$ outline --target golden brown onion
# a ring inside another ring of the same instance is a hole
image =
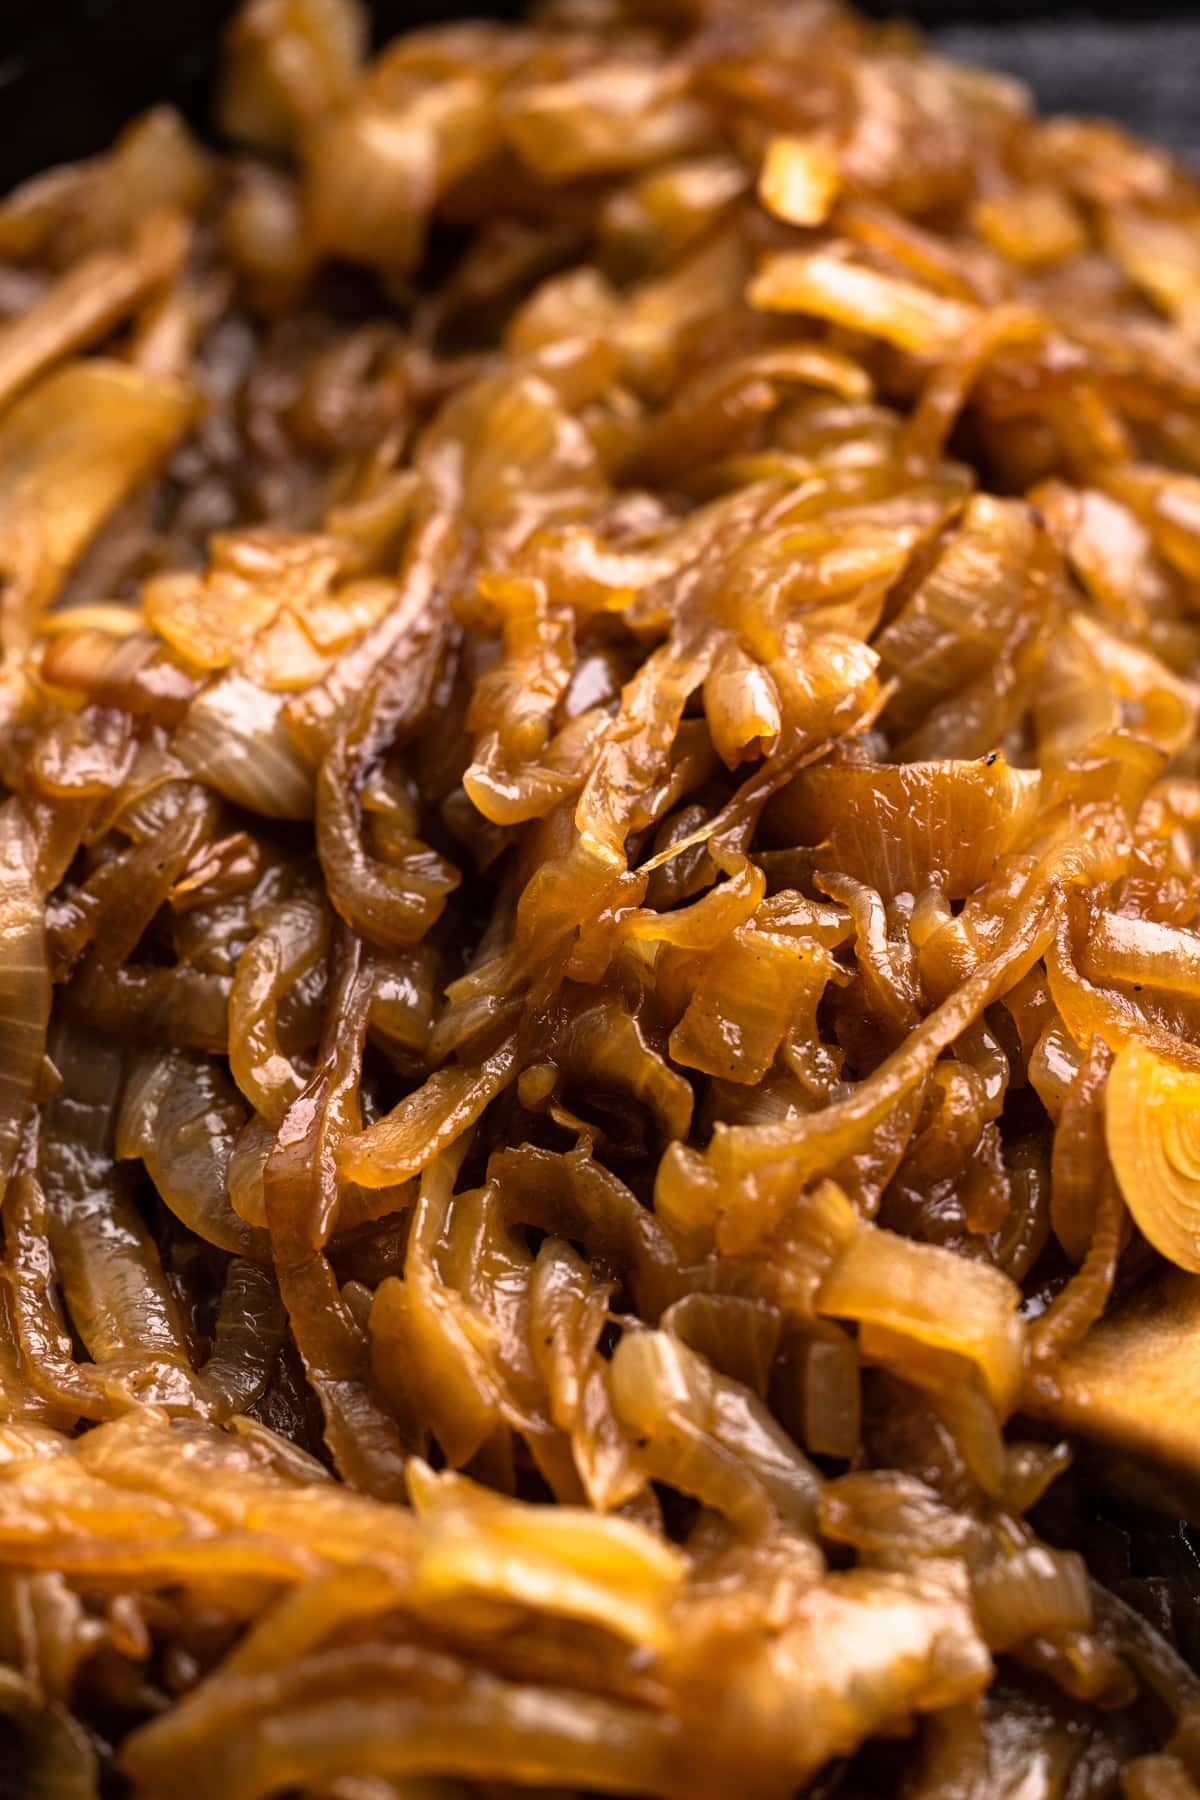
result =
[[[882,767],[864,763],[824,764],[799,773],[771,805],[763,824],[772,842],[810,844],[813,866],[832,868],[875,886],[886,901],[905,891],[916,896],[931,884],[939,887],[950,900],[962,898],[983,884],[999,858],[1023,837],[1037,809],[1040,780],[1035,771],[1010,768],[1002,754],[993,753],[977,762],[921,762]]]
[[[528,17],[422,27],[374,53],[360,0],[245,0],[230,29],[215,150],[158,107],[89,161],[33,179],[0,208],[0,1787],[203,1800],[474,1800],[524,1791],[704,1800],[866,1790],[880,1798],[1183,1791],[1200,1776],[1194,1606],[1179,1520],[1200,1516],[1195,1380],[1200,1002],[1200,188],[1189,171],[1100,121],[1038,120],[1022,89],[822,0],[558,0]]]

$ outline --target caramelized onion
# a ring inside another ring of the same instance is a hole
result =
[[[684,1572],[680,1556],[641,1528],[618,1518],[600,1518],[580,1508],[555,1508],[542,1520],[528,1507],[506,1502],[451,1473],[437,1475],[416,1459],[409,1466],[409,1487],[417,1513],[427,1531],[414,1574],[414,1600],[444,1616],[445,1608],[490,1599],[587,1620],[638,1645],[659,1648],[669,1641],[667,1610],[680,1589]]]
[[[27,1109],[32,1100],[44,1050],[50,1007],[50,993],[43,910],[36,880],[34,837],[17,801],[9,800],[0,809],[0,915],[3,949],[0,965],[0,1018],[3,1022],[4,1063],[0,1075],[0,1180],[6,1180],[12,1167]]]
[[[983,1637],[993,1650],[1010,1649],[1023,1640],[1046,1632],[1090,1629],[1092,1622],[1092,1598],[1086,1567],[1076,1554],[1057,1552],[1035,1544],[978,1572],[973,1579],[974,1604]]]
[[[516,1067],[516,1044],[511,1039],[477,1066],[461,1066],[438,1071],[418,1090],[381,1121],[345,1141],[340,1152],[341,1166],[346,1177],[368,1186],[388,1186],[419,1172],[463,1134],[512,1078]]]
[[[196,775],[231,800],[271,819],[306,819],[313,814],[313,773],[289,737],[282,716],[283,699],[262,689],[238,673],[219,678],[200,693],[191,704],[173,741],[174,752]]]
[[[979,1369],[995,1408],[1003,1418],[1012,1410],[1021,1383],[1025,1336],[1016,1310],[1020,1291],[998,1271],[976,1262],[963,1269],[953,1254],[935,1246],[898,1240],[879,1228],[866,1227],[856,1233],[835,1260],[817,1295],[820,1311],[876,1325],[921,1344],[962,1355]]]
[[[1200,1272],[1200,1140],[1194,1142],[1197,1075],[1172,1065],[1147,1046],[1131,1041],[1116,1054],[1106,1088],[1105,1120],[1108,1148],[1123,1196],[1138,1227],[1171,1263],[1192,1272]]]
[[[800,772],[772,804],[764,824],[774,843],[812,843],[814,865],[831,867],[875,886],[886,901],[902,891],[915,895],[934,884],[950,899],[960,899],[983,884],[994,865],[1024,834],[1037,809],[1039,782],[1037,772],[1010,768],[1002,755],[994,753],[974,764],[946,761],[878,767],[862,763],[828,764]]]
[[[757,1529],[770,1511],[799,1524],[811,1522],[819,1483],[816,1473],[749,1390],[713,1372],[704,1360],[664,1333],[633,1333],[623,1336],[612,1363],[612,1390],[617,1413],[634,1434],[646,1470],[704,1501],[747,1531]]]
[[[239,959],[230,996],[230,1068],[241,1092],[262,1116],[276,1126],[307,1080],[284,1054],[279,1042],[279,1010],[282,993],[318,965],[328,943],[328,924],[323,908],[303,896],[276,908]]]
[[[527,18],[423,27],[374,52],[361,0],[244,0],[229,30],[216,149],[159,107],[87,162],[34,179],[0,206],[0,1760],[15,1792],[236,1800],[479,1800],[524,1791],[698,1800],[860,1792],[963,1799],[1191,1791],[1200,1688],[1177,1652],[1196,1647],[1185,1521],[1199,1516],[1200,1141],[1191,1143],[1200,1069],[1200,190],[1189,172],[1100,122],[1037,120],[1022,89],[822,0],[555,0]]]
[[[768,258],[755,277],[748,294],[753,304],[766,310],[807,313],[878,336],[904,350],[933,354],[949,351],[973,321],[972,309],[960,302],[945,298],[900,279],[853,263],[834,247],[814,252],[779,251]]]
[[[245,1118],[242,1108],[215,1066],[198,1058],[172,1054],[141,1058],[127,1078],[116,1134],[116,1155],[121,1158],[141,1156],[162,1197],[184,1224],[201,1239],[233,1254],[267,1260],[267,1238],[253,1230],[233,1210],[226,1197],[227,1172],[234,1140]]]
[[[99,358],[78,361],[50,374],[9,408],[0,424],[0,547],[7,578],[2,616],[8,645],[27,646],[41,609],[54,598],[66,574],[97,529],[138,484],[158,468],[194,417],[194,397],[174,380],[141,375],[125,363]]]
[[[838,187],[838,162],[832,145],[818,136],[807,139],[779,135],[769,142],[758,184],[759,195],[767,210],[788,223],[801,226],[818,226],[828,217]]]

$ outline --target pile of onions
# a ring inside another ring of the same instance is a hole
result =
[[[549,0],[532,22],[422,29],[369,56],[358,0],[249,0],[230,29],[215,153],[165,107],[133,122],[107,154],[39,178],[0,203],[0,1752],[20,1794],[152,1800],[503,1800],[525,1791],[699,1800],[1016,1794],[1078,1799],[1200,1794],[1197,1602],[1178,1546],[1162,1567],[1124,1529],[1123,1504],[1200,1517],[1195,1365],[1200,1269],[1200,184],[1166,156],[1102,124],[1034,118],[1022,90],[821,0]]]

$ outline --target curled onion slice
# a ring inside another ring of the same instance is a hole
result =
[[[967,1261],[940,1246],[902,1239],[878,1227],[865,1226],[854,1235],[836,1259],[817,1292],[820,1312],[878,1326],[930,1347],[963,1355],[979,1369],[995,1408],[1003,1419],[1013,1408],[1020,1388],[1024,1358],[1024,1328],[1017,1312],[1021,1291],[1000,1271],[981,1262]]]
[[[1145,1044],[1133,1038],[1118,1051],[1109,1075],[1106,1093],[1105,1124],[1109,1154],[1129,1211],[1145,1236],[1168,1260],[1184,1270],[1200,1273],[1200,1073],[1179,1068]]]
[[[624,1334],[612,1361],[612,1392],[618,1415],[636,1435],[647,1471],[698,1497],[747,1531],[758,1531],[772,1512],[799,1525],[812,1524],[820,1482],[816,1471],[750,1390],[713,1370],[706,1360],[666,1332],[633,1332]]]
[[[378,1122],[344,1140],[338,1153],[342,1176],[370,1188],[390,1186],[420,1172],[467,1131],[501,1090],[514,1078],[517,1068],[516,1039],[509,1039],[479,1064],[456,1066],[434,1072],[425,1084]]]
[[[502,1600],[588,1621],[644,1647],[663,1648],[671,1639],[668,1609],[681,1590],[685,1564],[680,1554],[637,1524],[618,1518],[602,1518],[582,1508],[558,1507],[549,1510],[507,1501],[451,1472],[438,1475],[416,1459],[409,1464],[409,1492],[425,1530],[421,1554],[414,1570],[413,1599],[441,1614],[463,1601]]]
[[[139,1156],[167,1205],[198,1236],[222,1250],[263,1263],[269,1261],[269,1241],[266,1233],[247,1224],[233,1208],[227,1194],[228,1169],[237,1135],[245,1122],[245,1110],[225,1077],[212,1060],[171,1052],[143,1056],[132,1071],[125,1087],[117,1129],[116,1154],[123,1158]]]
[[[805,313],[875,335],[909,352],[935,354],[949,352],[973,322],[976,311],[966,303],[940,296],[915,284],[855,263],[831,250],[777,251],[766,259],[748,289],[751,303],[762,310]]]
[[[973,1578],[974,1603],[981,1634],[993,1651],[1009,1650],[1030,1637],[1056,1631],[1090,1630],[1092,1623],[1092,1593],[1086,1567],[1080,1555],[1032,1544],[979,1570]]]

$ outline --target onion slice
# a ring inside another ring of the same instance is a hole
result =
[[[228,1169],[236,1138],[246,1119],[245,1108],[215,1062],[177,1052],[158,1052],[141,1056],[127,1078],[117,1128],[116,1154],[122,1158],[141,1157],[164,1202],[199,1237],[219,1249],[266,1264],[271,1258],[267,1233],[246,1223],[232,1207],[227,1192]]]
[[[11,1170],[44,1052],[51,997],[43,902],[36,883],[36,846],[30,826],[17,800],[9,799],[0,809],[0,1086],[0,1196]]]
[[[1017,1311],[1021,1296],[1016,1284],[989,1264],[966,1259],[938,1245],[914,1242],[877,1227],[863,1225],[837,1257],[818,1290],[817,1309],[822,1313],[880,1327],[928,1347],[965,1357],[979,1369],[995,1408],[1002,1420],[1011,1412],[1020,1389],[1024,1362],[1025,1330]]]
[[[41,611],[54,597],[65,575],[102,522],[165,458],[192,421],[196,403],[190,390],[172,379],[151,377],[114,360],[94,358],[53,371],[19,398],[0,421],[0,556],[8,581],[0,613],[5,645],[25,648]]]
[[[1170,1262],[1189,1272],[1200,1273],[1200,1073],[1180,1068],[1134,1038],[1117,1051],[1108,1080],[1105,1111],[1106,1135],[1110,1157],[1129,1210],[1142,1233]]]

